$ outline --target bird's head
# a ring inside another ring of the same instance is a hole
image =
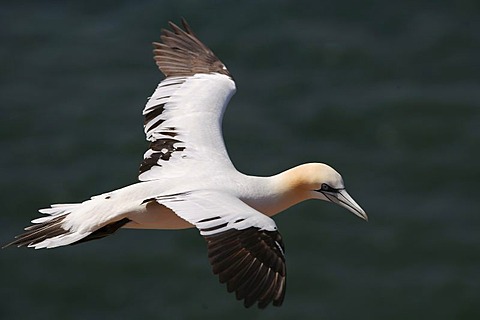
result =
[[[296,167],[294,170],[301,174],[296,175],[298,179],[296,184],[298,188],[305,192],[307,197],[313,199],[318,199],[335,203],[347,209],[359,217],[368,221],[368,217],[364,210],[361,208],[347,192],[341,175],[331,167],[322,163],[309,163]]]

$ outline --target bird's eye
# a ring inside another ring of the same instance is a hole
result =
[[[321,190],[324,191],[332,191],[332,188],[328,185],[324,183],[321,185]]]

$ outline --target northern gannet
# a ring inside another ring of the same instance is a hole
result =
[[[275,223],[271,217],[297,203],[310,199],[318,199],[336,203],[367,221],[367,215],[347,192],[341,175],[328,165],[320,163],[303,164],[271,177],[248,176],[237,171],[230,159],[224,144],[221,126],[224,111],[236,88],[234,80],[225,65],[197,38],[186,21],[182,18],[183,29],[169,21],[170,30],[163,29],[160,43],[154,42],[154,58],[158,67],[165,76],[143,109],[145,138],[151,143],[140,166],[139,182],[92,198],[81,203],[53,205],[49,208],[38,210],[46,216],[32,220],[32,224],[9,245],[32,247],[36,249],[76,244],[110,235],[120,228],[147,229],[182,229],[196,227],[206,240],[210,264],[222,283],[226,283],[229,292],[235,292],[238,300],[244,300],[245,308],[257,304],[260,309],[272,303],[276,307],[283,303],[286,285],[286,267],[283,241]]]

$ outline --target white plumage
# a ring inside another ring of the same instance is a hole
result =
[[[26,246],[36,248],[52,248],[97,239],[111,234],[120,228],[153,229],[179,229],[196,227],[207,242],[209,258],[214,273],[219,275],[220,281],[226,283],[228,291],[235,291],[237,298],[243,300],[246,307],[256,304],[262,308],[271,303],[277,306],[282,304],[285,292],[286,269],[283,243],[274,221],[270,217],[299,202],[309,199],[318,199],[334,202],[346,208],[362,218],[367,219],[366,214],[345,190],[342,177],[329,166],[319,163],[304,164],[271,177],[248,176],[237,171],[230,160],[223,141],[221,126],[224,111],[236,88],[230,73],[210,49],[198,40],[186,22],[182,21],[185,31],[170,22],[171,31],[163,30],[162,43],[154,43],[154,54],[157,64],[166,77],[158,86],[143,110],[145,134],[150,146],[140,167],[139,182],[92,198],[78,204],[58,204],[39,211],[46,216],[32,220],[33,225],[8,245]]]

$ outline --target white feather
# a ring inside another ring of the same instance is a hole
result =
[[[161,139],[171,139],[172,137],[164,132],[172,132],[174,127],[175,135],[174,139],[180,141],[174,145],[185,149],[180,152],[173,152],[168,161],[158,159],[158,165],[152,167],[139,175],[139,180],[144,181],[158,179],[168,176],[178,176],[180,170],[183,174],[191,168],[197,168],[203,162],[214,162],[222,166],[232,166],[224,144],[221,125],[224,111],[231,97],[235,92],[235,84],[231,78],[222,74],[215,73],[213,74],[197,74],[193,76],[168,78],[161,82],[144,109],[143,114],[147,114],[159,104],[164,103],[163,112],[148,122],[145,126],[145,132],[147,140],[154,141]],[[145,159],[149,158],[153,153],[149,150],[144,155]],[[164,120],[159,125],[158,120]]]
[[[157,202],[171,209],[179,216],[190,223],[196,226],[204,236],[219,233],[231,229],[242,230],[251,227],[255,227],[264,230],[272,231],[277,230],[275,222],[270,218],[264,215],[230,194],[215,190],[199,190],[173,195],[160,196],[156,198]]]

